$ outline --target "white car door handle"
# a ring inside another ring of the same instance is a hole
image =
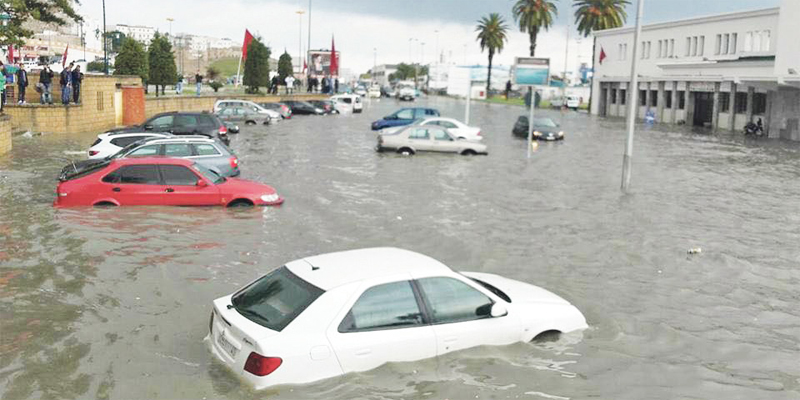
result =
[[[356,356],[366,356],[371,354],[372,353],[371,349],[359,349],[361,350],[357,350],[355,353]]]

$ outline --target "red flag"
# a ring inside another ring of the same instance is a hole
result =
[[[65,66],[68,54],[69,46],[69,44],[67,44],[67,46],[64,52],[62,59],[62,68]]]
[[[331,56],[330,61],[329,74],[332,76],[336,75],[337,77],[338,75],[338,60],[336,55],[335,44],[333,36],[332,37]]]
[[[605,58],[607,58],[607,57],[606,53],[605,53],[603,48],[601,46],[601,51],[599,57],[599,64],[602,64]]]
[[[8,50],[8,62],[11,64],[15,63],[14,62],[14,49],[12,45],[9,45]]]
[[[253,37],[250,33],[246,28],[245,35],[242,50],[242,58],[246,60],[248,47],[250,43],[253,39]]]
[[[306,60],[304,60],[303,68],[303,72],[305,72],[307,69],[308,68]]]

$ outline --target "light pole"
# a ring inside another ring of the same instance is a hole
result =
[[[169,22],[169,30],[170,38],[172,41],[172,23],[174,20],[175,19],[169,17],[165,19]]]
[[[438,83],[439,72],[438,74],[439,65],[440,61],[441,61],[438,48],[439,44],[439,30],[435,30],[436,37],[435,48],[435,62],[434,66],[435,68],[434,75]],[[428,79],[428,87],[429,85],[429,80],[431,79]],[[429,69],[429,76],[430,74],[430,67]]]
[[[302,54],[302,16],[305,12],[305,11],[301,9],[296,11],[299,17],[299,36],[298,40],[299,46],[298,52],[299,50],[298,57],[298,73],[299,75],[302,71],[302,65],[300,64],[302,59],[303,59]]]
[[[308,34],[307,43],[308,41],[307,48],[307,54],[310,50],[311,38],[310,32],[311,34],[311,10],[312,0],[309,0],[308,13],[309,14],[308,21],[308,31],[307,36]],[[306,57],[307,64],[309,67],[309,71],[310,69],[310,64],[311,66],[310,60],[308,54]]]
[[[102,1],[103,11],[103,37],[104,59],[104,69],[105,75],[108,75],[108,62],[107,47],[106,24],[105,1],[105,0]]]
[[[373,48],[373,69],[373,73],[374,75],[375,71],[377,64],[377,48]]]
[[[424,64],[424,47],[425,43],[421,41],[420,46],[420,60],[419,64],[421,70],[422,67],[423,62]]]
[[[631,75],[631,82],[628,88],[630,95],[630,100],[628,103],[628,117],[627,122],[628,128],[625,151],[623,159],[623,167],[621,188],[625,193],[629,189],[631,176],[631,161],[633,150],[634,131],[638,104],[638,44],[642,29],[641,22],[643,15],[643,0],[638,0],[637,10],[636,27],[634,36],[633,47]]]

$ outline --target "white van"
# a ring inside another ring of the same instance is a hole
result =
[[[349,112],[354,113],[361,113],[363,109],[363,105],[361,96],[353,94],[341,94],[333,96],[328,99],[333,102],[336,109],[341,113],[345,113]]]
[[[273,110],[269,110],[251,101],[232,99],[226,99],[222,100],[217,100],[214,105],[213,110],[214,113],[218,113],[221,109],[235,107],[252,109],[260,114],[269,115],[270,120],[277,121],[282,119],[281,115],[277,112]]]
[[[580,107],[581,103],[581,99],[577,96],[566,96],[566,105],[563,97],[558,97],[551,99],[551,107],[556,108],[560,108],[565,105],[570,109],[576,110]]]

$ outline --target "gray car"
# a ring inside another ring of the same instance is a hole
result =
[[[467,155],[488,154],[486,145],[479,143],[463,140],[459,140],[442,127],[436,126],[425,126],[411,125],[393,133],[382,133],[378,135],[378,142],[376,150],[380,152],[385,150],[394,151],[402,154],[411,155],[421,151],[427,151],[449,153],[455,153],[463,155]]]
[[[239,176],[238,159],[234,153],[224,145],[216,140],[200,136],[183,137],[156,139],[149,139],[138,142],[124,149],[112,157],[117,158],[164,156],[190,159],[208,168],[219,172],[221,176],[228,177]]]
[[[224,123],[237,123],[246,125],[267,124],[271,123],[271,118],[268,114],[260,113],[248,107],[240,107],[235,106],[218,109],[215,113]]]

